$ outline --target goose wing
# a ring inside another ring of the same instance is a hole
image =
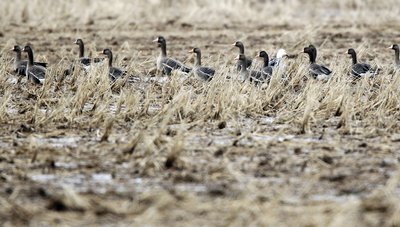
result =
[[[86,66],[90,66],[91,62],[91,59],[86,57],[83,57],[79,59],[79,61],[82,65]]]
[[[127,71],[123,69],[114,67],[111,67],[109,73],[109,77],[113,80],[115,80],[126,75]]]
[[[369,64],[361,63],[357,63],[359,64],[354,64],[352,67],[352,74],[356,76],[361,76],[365,74],[371,70],[371,66]]]
[[[330,69],[325,66],[316,64],[311,64],[310,67],[310,72],[315,75],[329,75],[333,72]]]
[[[28,78],[30,79],[37,84],[43,84],[44,82],[46,72],[46,68],[37,65],[33,65],[33,66],[28,68],[27,73]]]
[[[41,62],[34,62],[34,65],[41,66],[45,68],[47,68],[47,63]]]
[[[250,68],[251,64],[252,66],[252,59],[246,56],[245,59],[246,60],[238,60],[237,63],[237,71],[240,72],[241,70],[241,66],[243,62],[247,69]]]
[[[190,68],[186,66],[181,62],[177,60],[170,58],[165,58],[162,63],[162,64],[164,67],[164,69],[167,69],[167,74],[171,74],[169,73],[173,70],[178,70],[182,71],[186,73],[188,73],[192,70]]]
[[[268,78],[269,78],[267,74],[263,73],[263,71],[251,71],[250,74],[250,82],[252,82],[256,84],[264,83]]]
[[[273,68],[270,66],[266,66],[268,67],[264,67],[262,70],[262,72],[264,75],[271,76],[273,72]]]
[[[207,67],[199,67],[196,71],[199,77],[200,76],[202,79],[207,80],[211,80],[215,73],[215,70],[211,68]]]

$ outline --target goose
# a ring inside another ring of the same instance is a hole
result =
[[[201,50],[198,48],[194,48],[188,52],[196,54],[196,57],[195,64],[192,70],[193,70],[194,74],[195,74],[200,78],[204,80],[208,81],[212,79],[215,73],[215,71],[214,69],[209,67],[205,67],[201,65]]]
[[[24,47],[22,51],[25,52],[27,52],[28,56],[28,60],[26,70],[26,74],[25,74],[28,78],[28,80],[30,80],[36,84],[38,85],[42,85],[44,83],[46,71],[46,68],[40,65],[34,65],[34,57],[32,48],[28,45]]]
[[[364,63],[358,63],[357,60],[357,56],[356,52],[353,48],[349,48],[351,49],[348,49],[347,54],[349,54],[351,56],[352,60],[352,75],[357,78],[363,77],[369,73],[373,76],[377,74],[378,70],[376,68],[372,68],[370,64]]]
[[[263,67],[261,71],[266,77],[270,78],[272,75],[273,71],[273,67],[271,66],[270,65],[269,57],[267,53],[264,51],[260,51],[258,55],[256,57],[262,58],[263,60]]]
[[[237,71],[240,72],[241,70],[241,61],[244,61],[245,64],[244,64],[246,68],[248,68],[250,67],[252,63],[252,59],[248,57],[245,56],[244,60],[238,60],[237,63]],[[239,55],[245,55],[244,51],[245,52],[243,43],[239,41],[237,41],[231,45],[239,48]]]
[[[157,43],[161,50],[159,57],[158,57],[156,62],[157,66],[157,69],[165,75],[171,75],[172,70],[179,70],[183,72],[188,73],[192,70],[179,61],[174,59],[170,58],[167,57],[167,52],[166,47],[167,47],[165,38],[161,36],[159,36],[154,40],[152,41]]]
[[[315,79],[320,80],[325,80],[329,79],[332,73],[332,71],[328,68],[326,66],[317,64],[316,62],[317,52],[316,48],[312,45],[308,45],[310,46],[304,48],[303,52],[308,54],[309,56],[310,61],[309,72],[311,76]]]
[[[400,67],[400,49],[398,45],[399,44],[394,44],[390,47],[389,48],[389,49],[393,49],[395,52],[395,56],[394,54],[395,60],[395,65],[396,69],[399,69]]]
[[[127,71],[123,69],[115,67],[112,66],[113,56],[112,51],[109,49],[107,48],[103,50],[102,54],[106,55],[108,59],[109,75],[110,79],[113,81],[117,79],[126,75],[127,73]]]
[[[258,85],[265,82],[265,81],[269,80],[269,78],[268,74],[264,73],[262,72],[264,71],[252,70],[248,70],[245,66],[246,63],[245,62],[246,56],[242,54],[240,54],[234,59],[237,60],[240,64],[240,79],[243,81],[247,81],[245,80],[249,79],[249,81]]]
[[[22,59],[21,54],[22,56],[22,50],[20,46],[16,45],[10,50],[16,52],[16,56],[14,60],[14,71],[19,74],[17,75],[25,76],[26,74],[26,69],[28,62],[27,60],[20,60]],[[39,62],[33,62],[33,65],[38,65],[43,67],[47,67],[47,63]]]
[[[97,58],[89,58],[84,56],[84,44],[82,39],[78,39],[73,43],[79,46],[79,50],[78,61],[79,62],[81,63],[83,67],[86,71],[90,69],[90,66],[91,64],[96,63],[102,63],[103,59]],[[93,63],[92,62],[93,60]]]
[[[73,43],[79,46],[79,50],[78,59],[74,60],[77,64],[81,66],[85,71],[86,72],[88,72],[93,64],[102,64],[104,59],[98,58],[89,58],[84,56],[84,44],[82,40],[83,39],[78,39]],[[64,75],[71,75],[75,69],[75,64],[72,63],[69,68],[64,71]]]

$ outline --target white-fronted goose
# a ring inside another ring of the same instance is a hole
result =
[[[395,65],[396,69],[399,69],[400,67],[400,49],[398,45],[399,44],[394,44],[390,47],[389,48],[389,49],[393,49],[395,52],[395,56],[394,54],[395,60]]]
[[[112,63],[113,59],[113,55],[111,50],[107,48],[103,50],[102,54],[106,55],[108,59],[109,75],[110,79],[113,81],[117,79],[126,75],[127,71],[123,69],[115,67],[113,67]]]
[[[316,48],[312,45],[308,45],[310,46],[304,48],[303,52],[308,54],[310,62],[309,71],[310,74],[314,79],[323,80],[329,79],[332,72],[332,71],[325,66],[324,65],[320,65],[316,63],[317,52]]]
[[[93,63],[102,63],[103,59],[97,58],[93,58],[93,59],[86,57],[85,58],[84,51],[84,44],[82,40],[83,39],[78,39],[73,43],[79,46],[79,57],[78,59],[80,63],[81,63],[85,70],[88,70],[93,61]]]
[[[98,58],[91,58],[85,57],[84,52],[84,44],[82,40],[83,39],[78,39],[73,43],[76,44],[79,46],[79,52],[78,59],[77,59],[73,61],[77,63],[77,65],[80,65],[87,73],[90,69],[91,65],[96,64],[102,64],[104,59]],[[64,71],[64,75],[71,75],[75,69],[75,64],[71,64],[69,68],[70,69],[68,69]]]
[[[161,51],[156,63],[157,65],[157,69],[165,75],[170,75],[173,70],[179,70],[186,73],[188,73],[192,70],[190,68],[186,66],[181,62],[177,60],[170,58],[167,57],[167,49],[166,51],[167,46],[165,38],[161,36],[160,36],[154,40],[153,41],[153,42],[157,42],[158,46],[159,48],[160,46]]]
[[[194,48],[190,51],[188,52],[193,53],[197,54],[196,55],[195,65],[194,66],[192,70],[194,73],[195,74],[202,79],[208,81],[212,79],[215,73],[215,70],[209,67],[205,67],[201,65],[201,50],[198,48]]]
[[[11,50],[15,52],[16,54],[16,56],[14,60],[14,71],[20,75],[23,76],[27,75],[26,74],[26,69],[28,61],[26,60],[21,60],[22,58],[22,50],[20,46],[16,45]],[[47,63],[39,62],[33,62],[33,65],[37,65],[45,67],[47,66]]]
[[[244,66],[246,66],[245,59],[246,59],[245,55],[241,54],[234,59],[237,60],[239,64],[240,62],[240,71],[239,71],[242,82],[243,81],[249,80],[251,82],[256,84],[257,85],[269,80],[270,78],[270,76],[262,71],[254,70],[249,70]]]
[[[28,60],[26,70],[26,74],[25,74],[28,78],[28,80],[30,80],[36,84],[41,85],[44,83],[46,71],[46,68],[40,65],[34,65],[34,58],[33,51],[29,45],[28,45],[24,47],[22,51],[27,52],[28,56]]]
[[[357,60],[357,55],[354,49],[350,48],[349,50],[348,48],[347,54],[349,54],[351,56],[352,60],[352,75],[356,77],[357,78],[364,76],[369,73],[373,76],[377,74],[377,72],[378,72],[376,68],[372,68],[370,64],[364,63],[358,63]]]
[[[232,45],[239,48],[239,55],[245,55],[245,52],[243,43],[239,41],[238,41],[233,44]],[[245,56],[244,63],[245,67],[248,68],[250,67],[252,63],[252,59],[248,57]],[[241,70],[242,63],[240,62],[243,60],[238,60],[237,63],[237,71],[240,72]]]
[[[260,51],[258,55],[256,57],[262,58],[263,60],[263,67],[261,71],[264,75],[266,78],[270,78],[272,76],[273,70],[272,66],[269,65],[269,63],[270,63],[268,54],[264,51]]]

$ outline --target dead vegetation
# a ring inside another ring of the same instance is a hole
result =
[[[0,186],[0,223],[4,225],[68,225],[75,226],[105,224],[135,225],[254,226],[399,226],[399,153],[400,85],[399,72],[393,71],[393,53],[385,48],[398,41],[395,31],[399,29],[395,1],[386,1],[372,10],[374,2],[344,1],[288,1],[284,4],[273,1],[147,1],[117,1],[109,8],[109,1],[30,1],[31,7],[24,1],[6,1],[0,1],[0,19],[4,29],[0,34]],[[318,60],[329,65],[335,75],[327,82],[312,80],[307,73],[308,59],[303,55],[287,60],[287,72],[276,72],[270,83],[260,87],[237,81],[233,59],[238,53],[228,45],[238,39],[244,41],[249,57],[264,48],[271,56],[277,48],[286,48],[289,53],[298,54],[306,44],[313,43],[318,47]],[[154,76],[153,69],[158,50],[150,41],[161,33],[167,37],[169,54],[191,65],[193,60],[186,53],[192,46],[200,46],[208,56],[203,56],[204,64],[215,68],[218,72],[212,82],[204,82],[191,75],[174,74],[169,78]],[[126,68],[130,76],[110,84],[106,68],[101,66],[87,73],[79,69],[69,76],[63,76],[63,72],[77,55],[77,48],[72,42],[79,37],[86,41],[88,55],[95,56],[98,51],[110,46],[117,55],[115,64]],[[38,59],[51,63],[43,87],[34,86],[23,79],[19,84],[10,67],[13,54],[7,50],[16,43],[23,44],[27,42],[33,43]],[[356,48],[361,59],[366,59],[383,69],[376,79],[352,80],[349,74],[350,61],[344,53],[350,47]],[[40,12],[44,5],[50,10],[46,16]],[[182,4],[181,11],[175,8],[178,3]],[[131,14],[120,14],[123,9]]]

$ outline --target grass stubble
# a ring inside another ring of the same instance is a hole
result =
[[[389,16],[397,12],[391,5],[394,1],[385,1],[374,11],[356,1],[331,1],[323,12],[312,12],[310,2],[291,1],[287,3],[304,9],[304,16],[280,3],[266,2],[264,8],[258,9],[259,3],[250,1],[196,1],[191,4],[182,3],[183,16],[168,1],[130,2],[122,0],[106,8],[108,2],[77,1],[32,1],[32,8],[24,1],[2,1],[1,22],[5,29],[1,34],[0,81],[0,122],[2,129],[0,153],[0,223],[6,225],[31,224],[90,225],[103,224],[197,225],[348,226],[400,226],[399,214],[399,96],[400,80],[393,68],[392,52],[383,48],[392,44],[395,33],[391,30],[398,18]],[[308,78],[306,56],[286,60],[288,73],[276,72],[271,82],[260,87],[237,81],[232,60],[237,53],[227,46],[238,38],[243,39],[248,47],[248,54],[255,54],[262,46],[287,48],[288,52],[298,52],[312,41],[319,47],[318,61],[328,63],[335,73],[327,83]],[[167,37],[169,51],[190,64],[193,59],[185,54],[193,45],[204,47],[203,64],[217,68],[216,77],[208,83],[197,80],[194,76],[175,73],[169,78],[154,76],[151,69],[159,50],[149,41],[160,32]],[[102,45],[111,45],[116,56],[115,66],[124,66],[131,77],[110,84],[105,67],[99,67],[87,73],[77,68],[71,76],[63,77],[63,72],[77,51],[72,43],[76,36],[85,39],[89,55],[94,55]],[[45,84],[37,87],[23,80],[19,84],[10,69],[12,54],[7,50],[17,42],[32,42],[39,60],[50,61]],[[350,59],[341,53],[351,47],[356,47],[361,59],[368,59],[383,69],[377,79],[352,82],[349,75]],[[263,23],[264,17],[254,18],[254,11],[260,14],[269,6],[274,17]],[[111,183],[95,182],[92,177],[102,173],[111,174]],[[50,181],[38,181],[37,175],[56,176]],[[132,16],[115,14],[123,8],[132,10]],[[38,12],[43,4],[51,10],[46,16]],[[330,12],[336,16],[325,16],[317,23],[306,23]],[[198,16],[212,8],[209,18]],[[326,2],[322,1],[313,6],[321,10]],[[387,16],[385,20],[373,17],[383,13]],[[83,180],[75,182],[73,176],[83,176]],[[234,15],[240,12],[243,16],[239,21]],[[215,40],[211,46],[205,37]],[[304,19],[292,22],[297,16]],[[38,31],[31,30],[38,25]]]

